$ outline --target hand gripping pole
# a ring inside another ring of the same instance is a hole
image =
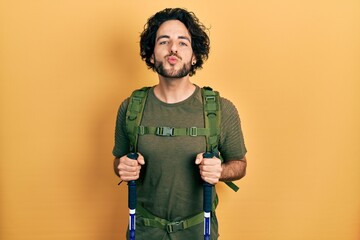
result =
[[[129,232],[130,240],[135,240],[135,236],[136,216],[136,207],[137,203],[136,194],[136,181],[133,180],[128,182],[128,197],[129,217]],[[137,161],[138,155],[137,153],[130,153],[126,156],[129,158]]]
[[[210,184],[206,182],[204,182],[203,187],[203,200],[204,220],[204,240],[210,240],[211,224],[211,219],[212,199],[212,191],[213,185]],[[204,159],[205,158],[212,158],[214,157],[214,153],[210,152],[207,152],[203,154]]]

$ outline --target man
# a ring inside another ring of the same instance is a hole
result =
[[[198,137],[186,136],[166,137],[153,134],[139,135],[137,151],[139,155],[136,162],[126,156],[130,148],[128,135],[125,124],[127,107],[129,103],[129,98],[121,104],[118,114],[116,125],[115,144],[113,152],[115,157],[114,166],[115,171],[122,181],[128,181],[137,180],[137,202],[136,240],[158,240],[165,239],[194,240],[203,239],[203,223],[199,222],[188,224],[191,220],[175,231],[170,231],[163,223],[175,226],[178,222],[185,221],[203,211],[203,181],[214,185],[221,181],[230,181],[237,180],[245,176],[246,166],[246,150],[240,125],[240,120],[235,106],[228,100],[221,98],[221,133],[217,144],[224,161],[222,162],[218,157],[204,158],[203,154],[206,150],[206,140],[204,136]],[[194,14],[183,9],[163,9],[149,19],[140,39],[141,56],[149,68],[157,72],[159,80],[159,84],[149,89],[141,123],[144,126],[184,128],[193,127],[204,128],[204,120],[203,103],[200,87],[191,83],[190,76],[194,75],[197,69],[201,68],[209,53],[209,39],[206,33],[206,28],[202,25]],[[218,239],[218,225],[214,209],[211,218],[211,239]]]

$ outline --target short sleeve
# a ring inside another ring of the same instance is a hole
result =
[[[245,146],[244,139],[241,127],[241,123],[240,118],[238,112],[236,108],[232,102],[226,99],[221,97],[221,132],[220,137],[219,150],[225,162],[232,160],[238,160],[243,159],[247,151]]]
[[[126,130],[126,121],[125,123],[126,117],[126,113],[129,99],[125,99],[120,106],[117,114],[115,130],[115,138],[113,152],[112,152],[114,156],[118,158],[123,156],[127,154],[129,150],[129,141]]]

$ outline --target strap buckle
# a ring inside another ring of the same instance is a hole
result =
[[[141,104],[142,100],[142,98],[140,97],[133,96],[132,99],[132,101],[138,103],[136,104]]]
[[[183,222],[185,221],[181,221],[179,222],[173,222],[166,225],[167,232],[170,233],[176,232],[180,230],[183,230],[184,228]]]
[[[198,132],[197,134],[197,127],[191,127],[187,130],[189,131],[189,135],[193,137],[197,136]]]
[[[215,99],[216,101],[215,96],[206,96],[205,99],[207,101],[215,101]]]
[[[138,134],[140,135],[144,135],[145,133],[145,127],[142,125],[141,124],[138,128]]]
[[[156,130],[156,135],[161,136],[174,136],[174,128],[172,127],[157,127]]]

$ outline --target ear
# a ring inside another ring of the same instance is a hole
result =
[[[193,56],[191,62],[192,65],[195,65],[196,63],[196,58],[197,57]]]
[[[150,61],[153,65],[154,63],[154,54],[152,54],[150,58]]]

